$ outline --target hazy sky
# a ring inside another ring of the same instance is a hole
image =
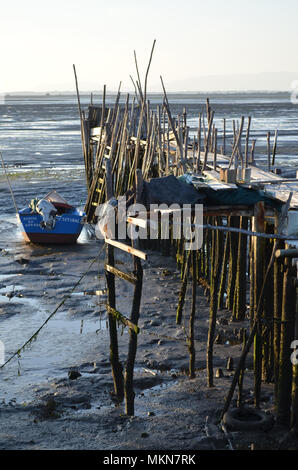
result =
[[[148,86],[157,89],[160,74],[166,83],[208,75],[248,74],[253,73],[289,71],[298,73],[298,0],[176,0],[86,0],[51,0],[46,2],[42,0],[2,1],[0,18],[1,58],[0,92],[19,91],[74,90],[72,63],[76,64],[81,90],[94,89],[101,90],[105,83],[109,90],[115,89],[121,79],[124,89],[131,88],[129,74],[135,75],[133,49],[137,52],[141,71],[144,75],[153,40],[157,40]],[[246,89],[251,85],[247,77]]]

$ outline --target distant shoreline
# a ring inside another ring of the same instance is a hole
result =
[[[179,90],[175,91],[170,91],[166,93],[172,95],[193,95],[200,94],[198,95],[221,94],[237,95],[242,94],[270,94],[275,95],[280,94],[284,95],[289,93],[291,90],[231,90],[201,91],[188,91]],[[0,94],[5,98],[14,97],[21,98],[36,97],[34,98],[43,97],[41,98],[50,97],[64,96],[71,97],[76,97],[76,93],[71,91],[60,92],[58,91],[51,91],[47,92],[6,92]],[[103,96],[99,91],[81,91],[80,94],[82,96],[90,96],[91,92],[95,96]],[[162,91],[158,92],[149,92],[148,96],[152,95],[154,96],[163,95]],[[134,90],[123,90],[121,94],[131,93],[129,94],[134,94]],[[109,91],[107,95],[117,95],[117,91]]]

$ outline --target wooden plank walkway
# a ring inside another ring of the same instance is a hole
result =
[[[298,209],[298,179],[296,180],[292,178],[288,181],[283,177],[267,171],[252,165],[247,166],[251,169],[251,178],[249,183],[242,183],[242,186],[247,187],[262,189],[269,195],[286,203],[290,192],[293,192],[293,194],[290,206],[290,210],[294,209]],[[220,182],[219,168],[227,168],[229,164],[229,157],[221,155],[217,155],[217,167],[214,171],[213,162],[214,157],[213,153],[208,153],[208,158],[207,162],[208,170],[203,172],[210,180],[210,184],[207,180],[207,184],[214,189],[225,189],[238,187],[234,184]],[[201,152],[201,162],[203,157],[203,152]]]

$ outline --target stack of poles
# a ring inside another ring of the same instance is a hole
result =
[[[282,237],[278,238],[277,225],[265,223],[263,203],[257,203],[254,215],[248,210],[238,214],[234,207],[227,212],[204,216],[204,224],[216,228],[204,230],[203,245],[198,251],[186,251],[184,239],[174,240],[172,234],[169,240],[162,239],[163,227],[159,229],[159,240],[142,241],[142,246],[160,251],[164,256],[173,255],[181,272],[181,286],[176,317],[177,324],[182,322],[188,279],[192,278],[192,299],[188,333],[189,369],[190,378],[195,376],[195,324],[197,285],[202,286],[210,303],[209,327],[206,350],[207,385],[214,387],[213,361],[217,314],[218,310],[224,308],[231,312],[231,320],[238,323],[250,318],[249,335],[243,334],[243,352],[236,370],[233,383],[225,402],[224,411],[230,406],[235,388],[239,388],[237,405],[242,406],[243,379],[245,375],[245,358],[253,343],[254,373],[254,399],[256,408],[261,406],[261,388],[263,382],[274,382],[275,407],[278,422],[298,429],[298,367],[291,362],[291,343],[295,338],[296,302],[296,270],[287,254]],[[91,134],[92,113],[87,118],[80,109],[83,146],[88,194],[86,210],[90,223],[96,220],[95,207],[105,200],[104,161],[108,158],[111,162],[115,197],[122,195],[135,186],[136,169],[142,170],[143,180],[172,174],[179,176],[189,171],[197,173],[207,168],[217,168],[217,150],[226,155],[229,144],[231,148],[230,166],[243,169],[254,162],[255,139],[249,144],[251,119],[248,117],[245,139],[244,154],[241,145],[244,129],[244,116],[238,124],[234,123],[234,130],[230,143],[226,131],[226,120],[224,118],[220,148],[218,144],[218,130],[214,123],[214,114],[207,99],[205,116],[204,110],[200,113],[197,135],[190,142],[185,109],[182,116],[174,117],[171,113],[168,98],[161,78],[164,94],[164,103],[153,112],[149,100],[132,99],[127,95],[124,106],[120,107],[120,89],[116,97],[114,105],[107,110],[105,102],[105,86],[101,108],[99,132],[95,140]],[[277,246],[280,254],[274,258],[269,274],[264,273],[273,251]],[[276,131],[271,164],[275,162],[277,133]],[[265,238],[253,236],[255,231],[265,234]],[[268,134],[268,169],[269,165],[270,140]],[[210,155],[213,151],[213,158],[210,164]],[[215,229],[226,226],[226,230]]]

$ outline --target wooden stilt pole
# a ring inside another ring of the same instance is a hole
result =
[[[192,263],[192,301],[190,317],[189,322],[189,335],[188,342],[189,358],[190,356],[189,363],[189,375],[191,378],[195,377],[195,351],[194,330],[194,326],[196,307],[196,295],[197,281],[196,274],[197,276],[196,265],[196,261],[197,253],[194,249],[191,253]]]
[[[268,281],[265,287],[263,311],[262,340],[263,345],[262,346],[263,351],[262,356],[262,380],[267,383],[271,383],[273,376],[273,356],[273,317],[274,305],[272,293],[272,287],[274,283],[273,278],[273,270],[271,270],[268,276]],[[264,260],[263,275],[265,275],[267,265],[268,265],[272,251],[273,245],[273,241],[266,238],[265,243],[264,252],[265,256]],[[274,227],[267,222],[265,224],[265,229],[266,233],[274,233]]]
[[[125,411],[126,415],[134,416],[134,402],[135,394],[133,388],[133,382],[134,366],[137,349],[137,334],[133,329],[129,329],[129,346],[126,366],[125,371],[124,382],[125,404]],[[137,326],[139,318],[142,289],[143,271],[141,261],[138,257],[133,257],[134,267],[134,273],[136,281],[133,298],[133,302],[130,321]],[[143,183],[141,170],[136,170],[136,203],[140,203]]]
[[[212,256],[211,279],[210,300],[209,321],[209,325],[207,345],[207,355],[206,359],[207,379],[207,387],[214,387],[213,376],[213,347],[216,323],[217,310],[218,304],[218,288],[220,276],[223,248],[223,238],[222,233],[218,232],[212,231]]]
[[[245,319],[246,309],[246,282],[247,260],[247,237],[243,234],[239,233],[238,243],[237,266],[236,270],[235,289],[234,297],[233,302],[233,320],[238,321],[242,321]],[[248,221],[246,217],[240,217],[240,229],[248,229]]]
[[[224,117],[223,122],[223,143],[222,152],[224,156],[226,152],[226,120]]]
[[[224,295],[226,291],[226,282],[228,267],[228,263],[230,251],[230,243],[229,236],[230,238],[230,233],[226,233],[225,235],[224,250],[222,266],[222,270],[219,289],[218,302],[218,309],[222,309],[224,306]]]
[[[277,423],[289,426],[290,422],[291,410],[292,371],[291,352],[292,354],[291,344],[294,339],[296,304],[296,289],[293,283],[293,279],[296,274],[296,268],[292,266],[292,258],[285,257],[285,262],[283,280],[283,294],[282,307],[281,328],[280,345],[279,368],[277,399]]]
[[[229,407],[232,399],[235,388],[238,382],[240,373],[244,366],[246,357],[254,340],[259,322],[260,318],[262,302],[264,291],[264,287],[266,284],[268,275],[274,263],[275,256],[277,249],[276,241],[275,243],[272,252],[271,258],[264,278],[260,292],[260,297],[255,300],[256,305],[255,310],[255,316],[254,320],[247,342],[239,360],[232,382],[230,389],[226,398],[224,407],[222,413],[222,417]],[[279,221],[277,230],[277,234],[281,233],[286,219],[292,196],[292,191],[285,205],[282,210],[282,215]]]
[[[122,366],[119,359],[117,325],[116,320],[113,315],[109,313],[108,319],[109,323],[110,345],[110,360],[112,369],[112,373],[114,385],[114,390],[115,394],[120,401],[122,401],[124,396],[123,377]],[[108,305],[113,309],[116,309],[115,286],[115,275],[107,270],[105,271],[107,286]],[[113,195],[111,164],[110,160],[106,160],[106,188],[107,200],[109,200]],[[114,266],[114,248],[108,244],[106,246],[106,264],[110,266]]]
[[[189,268],[190,260],[190,251],[187,252],[186,258],[181,286],[181,288],[179,294],[178,304],[176,318],[176,322],[177,324],[181,324],[183,310],[186,292],[187,286]]]
[[[283,290],[282,285],[283,281],[282,276],[282,264],[280,258],[275,258],[274,263],[273,283],[274,287],[274,299],[273,297],[274,305],[274,313],[273,338],[274,360],[274,373],[275,395],[275,399],[277,396],[278,388],[279,366],[280,344],[281,319],[282,309],[282,292]],[[277,240],[276,245],[278,250],[284,248],[284,242],[280,240]],[[277,228],[278,222],[278,215],[275,218],[275,228]],[[277,404],[275,401],[275,408],[277,408]]]
[[[270,132],[267,132],[267,170],[270,171],[271,167],[271,159],[270,142]]]
[[[254,340],[254,379],[255,377],[254,394],[255,406],[259,409],[260,403],[262,371],[262,339],[260,322],[257,321],[257,309],[255,309],[254,315],[254,319],[257,324],[256,333]],[[263,278],[264,254],[264,240],[255,236],[253,240],[254,252],[254,299],[260,299],[260,295],[262,286]],[[255,205],[255,211],[253,221],[253,230],[260,232],[264,232],[264,206],[263,202],[260,202]],[[259,308],[261,313],[263,310],[263,298]]]
[[[230,245],[229,267],[228,274],[228,283],[227,290],[226,307],[232,311],[233,307],[235,288],[237,268],[237,252],[238,242],[237,244],[238,237],[238,233],[231,232],[229,237]],[[235,216],[229,216],[229,225],[232,227],[239,227],[239,217]]]
[[[277,147],[277,140],[278,134],[278,130],[276,130],[275,133],[273,148],[272,157],[272,166],[276,165],[275,164],[275,159]]]

